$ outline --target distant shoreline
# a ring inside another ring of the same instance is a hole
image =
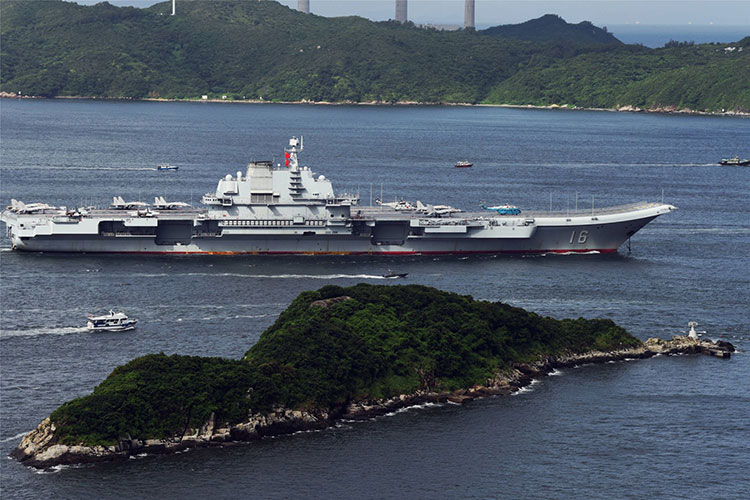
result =
[[[669,106],[653,108],[642,108],[630,105],[621,106],[617,108],[606,108],[582,107],[565,104],[538,105],[471,103],[430,103],[414,101],[399,101],[395,102],[373,101],[358,102],[354,101],[312,101],[303,99],[298,101],[271,101],[252,99],[239,100],[235,99],[195,99],[161,98],[100,97],[92,96],[58,96],[52,97],[17,95],[5,92],[0,92],[0,98],[17,99],[80,100],[162,102],[214,103],[231,104],[271,104],[333,106],[418,106],[422,107],[439,106],[474,107],[491,107],[521,109],[584,111],[622,112],[639,113],[655,113],[689,115],[714,116],[750,117],[750,112],[734,111],[716,112],[702,111],[685,108],[679,109],[673,106]]]

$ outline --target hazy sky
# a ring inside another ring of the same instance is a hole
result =
[[[747,26],[750,35],[750,0],[702,0],[698,1],[670,0],[643,1],[639,0],[597,0],[579,1],[557,0],[476,0],[476,23],[478,27],[522,22],[549,13],[557,14],[572,23],[588,20],[599,26],[606,25],[638,24],[649,25],[714,25]],[[395,0],[310,0],[311,13],[327,17],[357,15],[374,20],[385,20],[394,18]],[[408,19],[418,24],[463,24],[464,0],[408,0]],[[109,0],[110,4],[143,7],[159,3],[155,0]],[[279,0],[282,4],[296,8],[298,0]],[[75,0],[80,4],[95,4],[100,0]],[[185,0],[176,0],[178,11],[180,2]]]

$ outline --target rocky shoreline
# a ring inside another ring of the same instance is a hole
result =
[[[116,445],[108,446],[63,445],[55,442],[55,425],[47,418],[25,436],[10,455],[25,465],[38,468],[126,459],[132,455],[172,453],[190,448],[224,446],[257,440],[266,437],[328,428],[341,419],[360,420],[386,414],[398,409],[430,402],[463,404],[478,398],[496,395],[509,395],[545,376],[556,369],[596,363],[647,358],[660,354],[695,354],[702,353],[727,358],[735,348],[727,342],[714,342],[676,335],[671,340],[651,339],[637,347],[606,352],[596,351],[545,358],[530,364],[520,363],[488,380],[486,384],[449,392],[420,391],[382,400],[365,400],[354,402],[333,411],[316,410],[304,411],[278,408],[267,414],[250,414],[246,422],[226,427],[218,426],[212,417],[199,429],[188,429],[181,435],[166,439],[134,439],[129,436],[121,438]]]

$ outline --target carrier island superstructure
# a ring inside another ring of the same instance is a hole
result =
[[[585,211],[544,213],[530,212],[501,213],[497,211],[465,212],[427,205],[409,206],[362,206],[357,195],[335,195],[331,181],[299,164],[298,155],[303,147],[301,140],[293,137],[285,151],[285,164],[275,166],[271,161],[257,161],[249,164],[244,174],[240,171],[219,180],[216,190],[202,197],[203,208],[194,208],[184,203],[170,203],[159,197],[153,205],[116,198],[107,209],[52,207],[42,203],[25,204],[15,200],[0,214],[13,249],[20,251],[156,254],[350,254],[393,255],[438,254],[565,253],[613,253],[641,228],[658,216],[676,209],[665,203],[643,203]]]

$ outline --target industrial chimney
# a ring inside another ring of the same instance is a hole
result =
[[[475,0],[465,0],[465,9],[464,28],[475,28]]]
[[[304,13],[310,13],[309,0],[298,0],[298,5],[297,10]]]
[[[395,19],[397,22],[404,23],[407,21],[407,0],[396,0],[395,7]]]

